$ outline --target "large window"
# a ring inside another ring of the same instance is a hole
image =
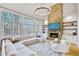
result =
[[[13,29],[14,35],[18,35],[19,33],[18,32],[19,28],[18,30],[19,24],[19,19],[20,17],[16,15],[13,15],[14,20],[13,18],[14,23],[13,21],[14,25],[14,31]]]
[[[39,33],[43,31],[41,31],[42,29],[42,22],[38,21],[36,20],[38,19],[34,19],[30,17],[25,16],[23,17],[24,16],[19,16],[9,12],[1,11],[1,18],[3,25],[3,29],[4,27],[3,31],[4,35],[3,33],[4,36],[9,36],[22,35],[32,35],[36,36],[38,32]]]
[[[2,11],[1,14],[1,18],[4,25],[4,33],[5,37],[7,35],[18,35],[18,26],[19,20],[19,16],[6,12]]]
[[[27,34],[29,34],[38,35],[36,34],[43,31],[41,31],[42,29],[42,23],[34,19],[31,19],[27,17],[26,16],[24,22],[26,23],[24,23],[26,27],[27,32],[26,30]],[[41,26],[40,27],[40,25],[41,25]]]

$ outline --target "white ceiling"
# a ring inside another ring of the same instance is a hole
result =
[[[6,7],[6,8],[14,10],[27,15],[32,17],[37,18],[43,20],[44,20],[48,17],[44,17],[36,16],[34,13],[35,8],[37,8],[39,6],[44,5],[50,8],[52,6],[57,3],[0,3],[0,6]],[[64,3],[63,6],[63,16],[65,17],[69,15],[69,16],[75,14],[77,14],[77,4],[75,3]]]
[[[45,17],[36,16],[34,13],[35,8],[37,8],[39,6],[44,5],[48,7],[50,7],[56,3],[4,3],[6,4],[0,3],[0,7],[1,6],[14,10],[25,14],[30,16],[43,20],[47,18]]]

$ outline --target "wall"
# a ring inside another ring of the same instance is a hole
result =
[[[64,19],[63,17],[63,22],[66,22],[77,21],[77,4],[75,3],[64,3],[63,6],[63,15]],[[63,34],[69,34],[67,33],[71,34],[74,30],[70,31],[72,30],[63,30]]]
[[[78,15],[77,19],[77,23],[78,25],[77,27],[78,31],[77,29],[78,37],[77,36],[78,40],[77,43],[79,48],[79,4],[77,4],[77,13],[78,11],[77,17]]]
[[[68,22],[77,21],[77,4],[75,3],[64,3],[63,6],[63,15],[64,19],[63,17],[63,22]],[[68,35],[72,37],[72,41],[71,39],[72,42],[74,40],[77,44],[77,40],[78,40],[76,35],[75,37],[72,35],[75,30],[63,30],[63,35]],[[69,28],[70,28],[70,27],[69,26]],[[74,27],[73,26],[73,28],[74,28]],[[76,28],[77,28],[77,27],[76,26]],[[74,38],[73,39],[73,37],[74,37]]]
[[[77,13],[77,3],[64,3],[63,6],[63,16],[66,17],[69,15],[72,15]]]

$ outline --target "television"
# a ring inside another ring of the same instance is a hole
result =
[[[60,23],[59,22],[56,22],[48,24],[48,29],[52,30],[56,30],[60,29]]]

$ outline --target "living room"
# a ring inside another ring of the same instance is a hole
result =
[[[78,49],[79,44],[78,33],[79,33],[78,26],[79,25],[78,21],[78,17],[79,11],[78,12],[79,6],[79,4],[77,3],[18,3],[20,4],[16,3],[0,3],[0,42],[1,40],[0,44],[0,48],[1,52],[0,51],[1,56],[68,56],[66,55],[71,56],[78,56],[79,54],[79,47]]]

